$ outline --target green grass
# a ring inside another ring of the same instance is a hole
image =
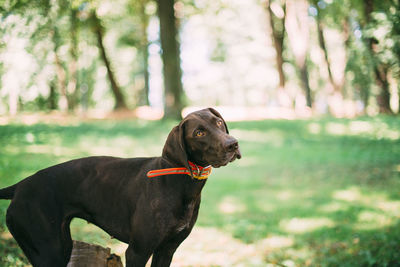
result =
[[[197,225],[219,228],[244,242],[255,244],[264,257],[265,262],[279,265],[316,266],[395,266],[400,263],[400,120],[396,117],[378,117],[353,120],[341,119],[320,119],[289,121],[283,120],[228,123],[232,134],[239,139],[243,158],[223,168],[215,169],[203,192],[201,209]],[[47,124],[25,125],[13,124],[0,127],[0,188],[12,184],[42,168],[70,159],[91,155],[110,155],[128,157],[160,155],[166,137],[175,122],[117,121],[100,121],[66,126]],[[22,266],[26,261],[13,240],[7,233],[4,221],[8,201],[0,200],[0,266]],[[72,226],[73,238],[105,245],[114,243],[107,235],[82,221],[74,221]]]

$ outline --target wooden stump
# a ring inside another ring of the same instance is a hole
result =
[[[123,267],[120,257],[118,255],[112,254],[110,248],[106,248],[96,245],[90,244],[83,242],[73,240],[73,248],[70,260],[67,267]]]

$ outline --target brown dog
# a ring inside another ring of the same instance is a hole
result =
[[[213,167],[223,166],[241,156],[237,140],[230,136],[224,120],[216,110],[210,108],[191,113],[177,126],[173,128],[167,139],[161,157],[143,158],[88,157],[70,161],[44,169],[14,185],[0,190],[0,199],[13,199],[7,211],[6,223],[10,231],[34,267],[63,267],[67,265],[71,254],[72,246],[69,224],[74,217],[82,218],[98,226],[115,238],[129,244],[126,254],[126,267],[143,266],[153,254],[152,266],[169,266],[176,249],[189,234],[197,218],[200,203],[201,191]]]

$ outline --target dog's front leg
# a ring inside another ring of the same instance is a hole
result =
[[[158,249],[154,252],[151,267],[161,267],[170,266],[173,256],[179,244],[168,244]]]
[[[151,255],[151,251],[141,250],[138,249],[140,248],[136,248],[132,243],[131,245],[129,245],[125,253],[126,261],[126,267],[144,267],[149,259]]]
[[[168,241],[166,242],[161,243],[154,252],[153,256],[152,261],[151,267],[161,267],[170,266],[173,256],[176,250],[179,246],[186,238],[189,234],[193,225],[192,225],[187,228],[184,229],[179,232]]]

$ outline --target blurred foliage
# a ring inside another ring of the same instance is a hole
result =
[[[159,34],[156,2],[147,0],[86,1],[44,0],[36,1],[14,0],[2,0],[0,4],[0,71],[2,78],[0,82],[0,114],[53,109],[80,111],[91,109],[111,110],[114,106],[114,90],[110,90],[107,72],[112,71],[128,108],[146,104],[162,107],[164,103],[162,85]],[[209,105],[276,106],[279,99],[277,95],[278,79],[265,0],[240,1],[206,0],[175,0],[175,16],[179,19],[183,81],[188,104]],[[331,105],[330,82],[326,74],[326,63],[331,65],[333,76],[345,100],[355,103],[354,113],[376,114],[376,106],[383,104],[376,99],[386,89],[391,96],[391,110],[398,111],[398,95],[400,66],[400,3],[396,0],[385,1],[309,0],[308,5],[308,25],[310,34],[307,61],[311,89],[316,109],[323,114],[331,110],[324,106]],[[288,82],[285,89],[291,107],[301,105],[301,77],[296,72],[294,55],[289,48],[289,39],[284,37],[283,52],[285,78]],[[97,16],[104,31],[104,45],[112,67],[105,69],[93,27],[93,11]],[[316,29],[316,17],[320,18],[327,45],[327,63],[322,59]],[[285,3],[294,0],[269,0],[273,13],[279,17],[285,16]],[[375,67],[381,68],[390,88],[382,89],[375,75]],[[274,19],[274,24],[283,39],[287,26]],[[374,43],[373,47],[368,46],[371,39]]]
[[[202,205],[197,225],[219,228],[244,242],[255,245],[259,253],[264,255],[265,262],[279,265],[314,266],[395,266],[400,260],[400,122],[397,118],[377,116],[373,118],[362,117],[356,120],[338,119],[318,119],[294,121],[283,120],[251,122],[228,122],[231,134],[239,139],[243,158],[223,168],[215,169],[202,193]],[[12,184],[42,168],[74,158],[92,155],[110,155],[128,157],[160,155],[167,134],[176,122],[172,121],[150,122],[129,120],[125,121],[77,122],[70,125],[44,124],[25,125],[15,124],[0,126],[0,188]],[[5,212],[8,201],[2,200],[0,204],[0,252],[1,266],[23,266],[27,262],[4,226]],[[73,238],[106,246],[115,246],[119,243],[92,225],[80,220],[73,221],[72,230]]]

